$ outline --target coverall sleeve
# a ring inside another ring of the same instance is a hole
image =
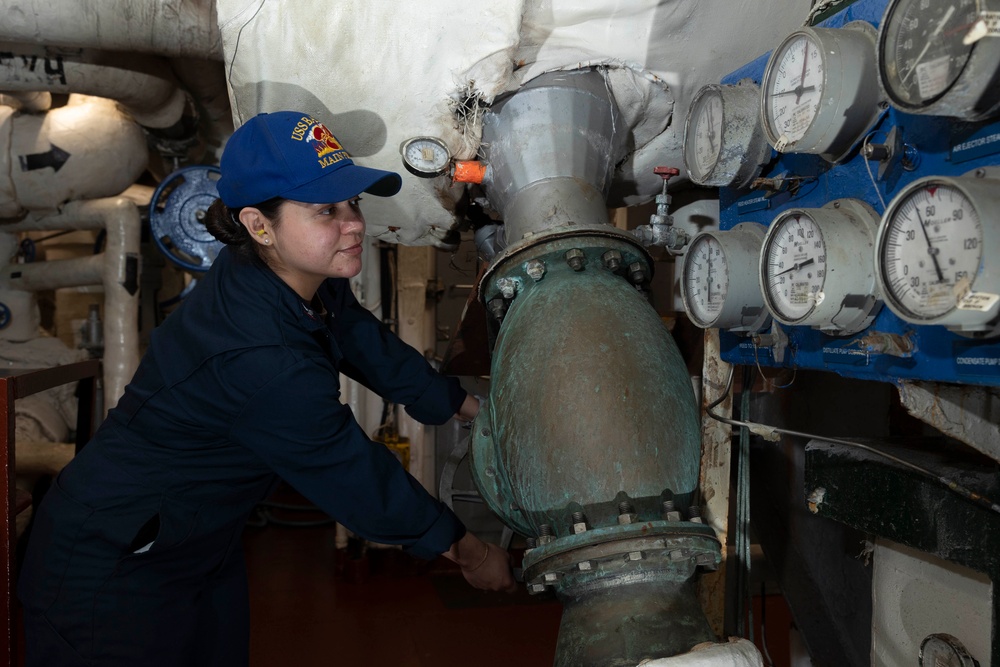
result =
[[[451,510],[434,498],[408,473],[386,447],[368,439],[348,407],[340,403],[339,388],[332,367],[318,359],[304,359],[284,370],[251,397],[231,428],[230,440],[251,449],[277,474],[320,508],[355,533],[376,542],[401,545],[415,556],[430,559],[444,552],[465,533],[465,528]]]
[[[342,307],[329,326],[344,357],[339,368],[344,374],[356,380],[391,402],[404,405],[407,412],[415,419],[426,424],[442,424],[457,413],[467,395],[456,378],[443,375],[431,367],[422,354],[401,340],[357,301],[347,288],[342,298]]]

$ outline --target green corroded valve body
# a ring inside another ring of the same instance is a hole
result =
[[[556,661],[559,667],[632,667],[643,659],[676,655],[714,637],[692,591],[696,570],[718,568],[720,549],[713,530],[688,513],[696,505],[700,449],[700,421],[692,386],[683,361],[668,330],[638,288],[649,276],[649,260],[642,248],[611,227],[603,231],[554,233],[503,257],[480,285],[483,300],[504,303],[495,309],[499,326],[492,363],[490,396],[473,427],[470,450],[473,479],[488,505],[512,528],[537,542],[524,559],[525,582],[533,593],[553,588],[564,604]]]

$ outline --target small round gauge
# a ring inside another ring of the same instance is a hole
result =
[[[401,147],[401,153],[404,164],[408,171],[420,177],[435,177],[445,173],[448,169],[451,158],[451,154],[446,144],[440,138],[425,136],[419,136],[407,140]]]
[[[790,209],[778,215],[772,223],[764,240],[759,265],[763,297],[774,318],[785,324],[811,326],[829,333],[848,334],[862,330],[872,322],[881,304],[876,294],[874,267],[870,259],[878,217],[870,207],[859,200],[844,199],[835,201],[819,209]]]
[[[764,74],[761,101],[761,119],[768,142],[779,152],[819,154],[831,162],[840,161],[875,122],[881,112],[876,70],[874,65],[875,29],[865,21],[854,21],[841,28],[802,28],[790,34],[770,55]]]
[[[909,113],[950,116],[971,120],[984,118],[1000,107],[1000,89],[994,78],[1000,62],[1000,47],[995,39],[975,39],[974,31],[979,24],[979,0],[950,0],[946,2],[929,2],[925,0],[892,0],[887,7],[878,32],[877,60],[879,78],[889,100],[896,108]]]
[[[681,294],[685,308],[692,322],[702,328],[723,328],[735,332],[755,332],[765,328],[770,316],[764,306],[756,276],[756,265],[764,235],[764,226],[748,221],[735,226],[731,231],[704,231],[692,239],[685,254],[682,269]]]
[[[692,181],[701,185],[720,187],[745,187],[759,174],[761,167],[770,156],[770,149],[761,129],[759,112],[760,90],[752,81],[747,80],[734,85],[709,84],[700,89],[694,97],[685,123],[684,156],[689,176]]]
[[[991,265],[992,255],[988,250],[1000,242],[995,213],[1000,205],[1000,181],[982,176],[983,169],[973,175],[958,178],[926,177],[915,181],[902,190],[887,207],[877,234],[876,255],[879,282],[891,310],[904,320],[916,324],[940,324],[958,331],[976,332],[990,329],[1000,309],[1000,271]]]

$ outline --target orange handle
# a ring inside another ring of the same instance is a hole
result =
[[[479,161],[455,161],[454,166],[453,182],[466,183],[482,183],[485,177],[487,166]]]

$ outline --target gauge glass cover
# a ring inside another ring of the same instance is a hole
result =
[[[906,195],[884,226],[880,261],[883,280],[891,299],[904,311],[917,320],[934,319],[954,310],[963,292],[970,290],[982,262],[983,231],[978,211],[962,190],[951,185],[928,183]]]
[[[719,241],[715,237],[706,234],[698,237],[688,250],[684,265],[683,283],[689,315],[701,326],[711,326],[718,318],[724,305],[729,290],[729,269],[726,256]]]
[[[723,101],[721,95],[715,92],[706,92],[696,102],[690,127],[691,136],[687,143],[687,162],[693,177],[697,180],[704,180],[717,165],[722,147],[723,125]]]
[[[977,0],[950,0],[943,2],[928,0],[896,0],[887,11],[879,41],[880,74],[886,91],[897,102],[910,107],[926,106],[938,99],[948,91],[962,73],[975,45],[962,42],[978,18]]]
[[[775,223],[777,227],[771,231],[765,250],[764,279],[765,290],[773,313],[783,319],[794,322],[805,318],[815,307],[822,296],[826,273],[826,247],[821,231],[815,221],[808,215],[801,213],[791,213]]]
[[[442,140],[432,137],[417,137],[406,141],[401,150],[404,163],[409,169],[418,175],[429,176],[436,176],[446,171],[451,158],[450,152]]]
[[[773,136],[779,138],[779,143],[794,143],[803,137],[815,119],[819,109],[824,87],[824,65],[823,54],[816,42],[807,35],[798,34],[783,44],[773,56],[773,64],[769,69],[770,78],[765,83],[765,120]]]

